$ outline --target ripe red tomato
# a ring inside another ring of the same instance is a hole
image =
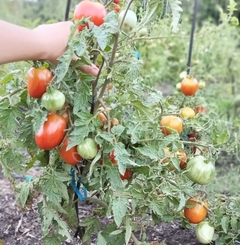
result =
[[[105,6],[98,2],[93,2],[86,0],[82,1],[76,6],[74,13],[74,20],[81,20],[82,18],[86,18],[90,17],[90,20],[97,26],[99,26],[103,24],[104,22],[104,17],[106,16],[107,12]],[[85,26],[80,24],[78,28],[80,32]]]
[[[116,4],[119,4],[120,2],[120,0],[114,0],[112,1]]]
[[[69,139],[67,136],[63,141],[61,145],[58,149],[59,154],[63,161],[67,163],[67,164],[74,165],[79,164],[81,162],[82,158],[78,153],[77,150],[77,146],[75,146],[71,148],[68,150],[67,149],[69,143]]]
[[[46,92],[47,85],[51,82],[53,76],[51,71],[46,68],[34,68],[34,67],[30,69],[27,74],[27,89],[30,96],[34,98],[41,98],[44,93]]]
[[[112,163],[113,164],[117,164],[117,160],[115,159],[114,150],[112,150],[110,156],[109,154],[109,158]]]
[[[62,141],[64,137],[66,128],[67,128],[66,120],[60,115],[53,113],[49,114],[48,113],[47,120],[41,126],[39,130],[35,136],[35,141],[39,148],[46,150],[50,150],[58,146]]]
[[[170,116],[163,116],[160,123],[161,129],[163,134],[167,135],[172,134],[172,130],[176,130],[179,134],[182,132],[183,126],[182,120],[178,117],[173,115],[168,115]]]
[[[195,94],[197,92],[198,88],[198,81],[193,77],[189,76],[187,77],[186,77],[182,80],[181,85],[181,89],[182,93],[186,96],[191,96]]]
[[[205,200],[202,204],[200,200],[199,201],[196,199],[200,199],[198,197],[194,197],[192,200],[191,198],[187,200],[186,204],[189,204],[193,206],[194,207],[185,207],[184,210],[184,215],[188,220],[191,223],[195,224],[199,223],[204,220],[207,215],[208,211],[208,204]]]
[[[120,173],[120,178],[123,180],[129,180],[132,176],[132,171],[128,169],[127,168],[124,174],[125,175],[121,175]]]
[[[114,9],[116,12],[120,12],[121,9],[119,5],[117,4],[115,4]]]
[[[208,111],[207,108],[204,106],[199,106],[195,107],[195,113],[197,114],[201,114],[206,113],[207,115]]]

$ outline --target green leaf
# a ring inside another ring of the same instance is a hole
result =
[[[125,127],[121,125],[117,125],[117,126],[112,127],[111,131],[114,135],[119,136],[121,136],[122,132],[123,133],[125,129]]]
[[[150,158],[152,160],[157,160],[159,159],[159,155],[158,151],[155,146],[148,144],[150,145],[142,146],[144,147],[139,147],[135,148],[136,150],[144,156]]]
[[[114,198],[113,199],[112,210],[113,212],[114,220],[118,228],[121,225],[123,217],[125,216],[127,211],[128,199],[123,197],[116,197]]]
[[[101,50],[104,50],[106,48],[108,41],[108,33],[107,33],[102,29],[104,28],[99,27],[94,25],[92,29],[93,34],[95,38],[96,38],[98,43]]]
[[[62,240],[59,236],[55,235],[56,236],[48,236],[43,239],[43,245],[57,245],[61,244]]]
[[[140,100],[133,100],[132,99],[131,104],[139,113],[140,111],[140,115],[143,115],[151,121],[152,119],[152,112],[151,108],[148,107],[144,105],[143,104]]]
[[[24,115],[21,110],[17,107],[8,107],[8,104],[4,103],[5,104],[1,104],[0,109],[0,123],[1,131],[3,136],[6,137],[9,135],[17,134],[16,133],[17,130],[20,126],[20,122],[24,117]]]
[[[170,6],[172,14],[172,21],[171,25],[173,32],[177,32],[179,29],[179,23],[181,18],[181,14],[183,10],[180,6],[182,3],[181,1],[177,0],[169,0],[168,2]]]
[[[130,155],[126,149],[125,150],[125,146],[122,142],[118,142],[114,147],[114,152],[115,158],[118,164],[118,168],[120,173],[123,175],[125,173],[126,169],[126,165],[130,163],[129,157]]]
[[[47,121],[47,117],[48,113],[47,111],[42,110],[40,111],[35,111],[34,114],[35,114],[33,118],[32,119],[32,123],[34,134],[36,134],[44,122]]]
[[[105,239],[102,235],[101,232],[99,232],[97,238],[97,245],[107,245],[107,241]]]
[[[238,220],[239,219],[235,216],[233,216],[232,218],[231,216],[230,225],[231,223],[231,228],[235,231],[237,232],[239,228],[239,224],[237,223],[240,223]]]
[[[113,223],[111,223],[107,225],[103,230],[101,234],[102,234],[107,242],[108,245],[121,245],[125,244],[125,239],[124,234],[123,232],[119,234],[114,236],[110,236],[111,233],[117,229],[116,225]]]
[[[161,14],[163,5],[162,1],[156,0],[150,0],[152,1],[148,1],[147,8],[142,19],[141,18],[140,26],[145,26],[150,22],[152,21]]]
[[[229,216],[223,216],[221,220],[221,225],[223,230],[227,235],[228,231],[230,218]]]
[[[122,182],[119,175],[119,171],[117,170],[115,166],[112,166],[106,170],[107,174],[107,178],[110,179],[110,182],[113,189],[117,189],[121,187],[122,186]]]
[[[125,234],[125,244],[128,244],[131,237],[132,231],[132,227],[130,222],[130,218],[128,217],[126,217],[126,227],[125,231],[126,229]]]
[[[31,192],[31,191],[33,188],[33,183],[30,181],[26,182],[21,182],[16,185],[16,197],[17,201],[22,208],[24,207],[27,201],[28,197]]]

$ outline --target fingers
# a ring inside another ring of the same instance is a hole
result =
[[[92,64],[93,65],[84,65],[79,68],[81,71],[87,74],[88,74],[92,75],[96,77],[98,75],[99,69],[96,65]]]

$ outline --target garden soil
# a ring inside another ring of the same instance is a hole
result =
[[[35,202],[32,207],[24,210],[19,209],[16,203],[15,198],[10,182],[0,173],[0,245],[42,245],[40,219],[38,215],[37,206]],[[146,232],[148,241],[159,241],[163,245],[202,245],[197,240],[194,233],[194,227],[190,230],[185,229],[177,222],[172,222],[170,223],[163,223],[160,225],[148,228]],[[80,218],[84,218],[87,214],[91,212],[92,206],[88,204],[84,205],[81,205],[81,210],[79,210],[79,214]],[[76,239],[74,237],[73,241],[66,241],[61,245],[82,245],[80,239]],[[32,175],[40,173],[36,172]],[[94,240],[93,238],[92,244],[94,244]],[[102,221],[104,225],[105,221]]]

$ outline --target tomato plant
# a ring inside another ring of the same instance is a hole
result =
[[[78,154],[77,150],[77,146],[74,146],[69,149],[68,150],[69,141],[69,137],[65,137],[62,143],[61,144],[58,148],[58,150],[59,154],[63,161],[67,163],[67,164],[74,165],[78,164],[82,161],[82,157]]]
[[[85,159],[92,159],[96,156],[97,152],[98,151],[96,142],[91,138],[85,138],[82,142],[77,145],[77,150],[80,155],[81,156]]]
[[[214,227],[211,225],[210,225],[208,221],[203,221],[199,223],[198,223],[195,229],[195,233],[198,240],[203,244],[210,244],[213,239],[214,231]]]
[[[94,23],[94,25],[99,26],[103,24],[104,22],[104,17],[106,16],[107,12],[105,8],[102,4],[98,2],[94,2],[86,0],[82,1],[76,6],[76,7],[74,11],[74,20],[81,20],[82,18],[86,18],[90,17],[90,21]],[[82,29],[86,26],[81,24],[78,28],[80,32]]]
[[[204,202],[197,197],[193,198],[191,198],[187,200],[186,205],[184,209],[184,215],[190,223],[197,224],[204,220],[206,218],[208,211],[208,204],[205,200]]]
[[[66,128],[67,127],[66,120],[60,115],[54,114],[56,113],[51,113],[47,115],[47,120],[43,123],[38,131],[35,136],[35,141],[39,148],[46,150],[50,150],[58,146],[62,141],[64,137]]]
[[[46,108],[46,109],[50,111],[54,111],[62,109],[64,105],[65,101],[65,96],[61,91],[52,89],[50,86],[44,94],[43,94],[41,99],[42,101],[42,106]]]
[[[195,94],[197,92],[198,88],[198,81],[193,77],[187,76],[189,77],[186,77],[182,80],[181,85],[181,92],[186,96],[191,96]]]
[[[212,162],[211,162],[203,157],[204,156],[199,155],[192,158],[187,162],[187,170],[186,174],[188,178],[194,182],[199,184],[204,185],[208,183],[212,180],[215,175],[215,167]]]
[[[182,121],[179,117],[171,115],[167,116],[163,116],[160,122],[160,126],[163,134],[167,135],[171,134],[175,131],[177,131],[177,133],[181,133],[183,129],[183,125]]]
[[[46,92],[47,86],[51,81],[53,77],[52,72],[46,68],[35,68],[33,67],[28,71],[27,76],[27,89],[30,96],[34,98],[41,98],[44,93]]]
[[[83,1],[76,7],[73,25],[65,53],[60,57],[56,66],[48,64],[55,77],[45,86],[64,93],[65,101],[58,99],[61,104],[56,107],[43,107],[44,98],[36,99],[29,96],[22,77],[26,76],[25,70],[21,68],[6,75],[3,68],[0,72],[7,76],[0,79],[0,93],[7,93],[0,98],[1,158],[5,174],[12,180],[12,172],[23,172],[39,163],[43,175],[30,182],[20,182],[25,190],[18,189],[18,201],[23,208],[35,188],[40,193],[39,210],[43,229],[44,243],[60,244],[71,238],[70,228],[75,230],[78,219],[74,217],[75,207],[80,203],[74,197],[82,191],[86,188],[89,196],[78,198],[82,201],[93,202],[94,210],[80,221],[78,226],[85,226],[85,233],[81,235],[82,243],[90,244],[92,235],[97,238],[96,244],[148,244],[148,239],[145,235],[135,239],[134,234],[139,234],[149,226],[170,221],[181,220],[186,229],[190,227],[189,222],[199,222],[207,212],[207,204],[196,198],[187,199],[199,192],[200,185],[209,183],[213,178],[215,162],[224,144],[228,143],[226,149],[234,151],[239,148],[234,133],[230,138],[230,123],[219,118],[220,110],[213,102],[218,92],[213,89],[201,90],[196,93],[196,83],[185,73],[185,52],[186,39],[181,37],[183,32],[174,33],[180,27],[181,1],[168,1],[169,7],[164,6],[163,1],[151,0],[151,4],[144,6],[135,1],[121,1],[122,12],[118,14],[112,7],[119,2],[109,2],[104,6],[97,2]],[[215,203],[211,200],[208,220],[213,224],[219,238],[224,240],[228,230],[230,237],[235,237],[238,230],[236,222],[238,199],[225,198],[223,203],[222,196]],[[214,75],[209,75],[209,69],[219,63],[205,57],[204,62],[200,62],[207,52],[196,53],[194,67],[200,77],[208,82],[209,86],[216,84]],[[181,71],[181,78],[185,81],[177,85],[182,91],[173,91],[171,86],[165,92],[165,85],[153,86],[153,82],[166,81],[171,85],[176,81]],[[100,69],[96,77],[82,72],[79,66],[87,65],[89,69],[91,62]],[[196,116],[189,108],[195,109],[199,106],[205,106],[210,111],[201,116],[195,111]],[[202,34],[198,36],[203,50],[207,50],[218,43],[207,44]],[[107,220],[105,228],[101,227],[101,219]],[[220,25],[218,31],[214,31],[215,36],[222,30]],[[82,32],[78,35],[74,35],[77,29]],[[47,110],[58,110],[57,114]],[[223,225],[229,223],[229,229]],[[209,33],[204,28],[202,33]],[[108,89],[110,84],[115,89]],[[234,130],[239,126],[237,121]],[[25,151],[28,157],[22,156]],[[77,58],[72,62],[71,57]],[[210,60],[212,65],[206,64]]]

